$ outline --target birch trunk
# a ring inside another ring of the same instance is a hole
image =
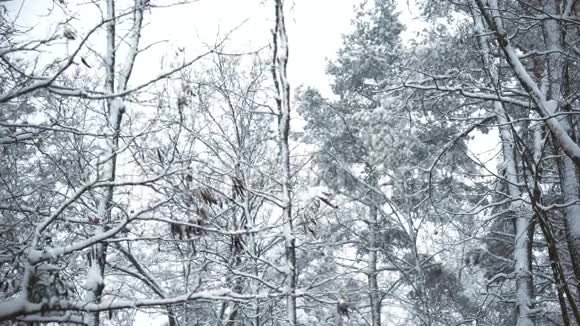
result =
[[[282,191],[283,217],[285,224],[285,255],[287,267],[286,283],[287,299],[287,314],[288,324],[292,326],[296,325],[297,320],[296,313],[296,254],[292,215],[291,191],[290,178],[291,180],[289,137],[290,125],[290,87],[287,78],[288,48],[288,42],[284,19],[283,4],[283,0],[275,0],[275,12],[276,20],[275,31],[273,36],[274,50],[272,72],[275,86],[277,91],[278,125],[280,153],[281,153],[282,175],[281,179]]]
[[[509,209],[515,216],[515,247],[514,254],[516,281],[516,308],[518,316],[517,321],[517,326],[531,326],[533,323],[530,314],[532,290],[532,286],[530,264],[530,253],[528,249],[530,244],[530,234],[529,234],[531,214],[526,214],[524,203],[519,200],[522,194],[518,187],[519,181],[515,153],[513,147],[515,143],[511,128],[510,122],[501,102],[497,101],[493,103],[495,113],[499,123],[500,139],[502,146],[502,151],[506,173],[506,179],[508,183],[508,192],[512,200]],[[480,16],[473,15],[475,30],[478,36],[478,42],[482,53],[483,63],[488,70],[493,83],[500,92],[499,80],[497,70],[490,58],[490,50],[484,32],[484,26]]]
[[[516,306],[518,315],[517,326],[530,326],[534,324],[530,315],[530,311],[532,304],[532,283],[530,265],[530,250],[529,252],[530,239],[531,215],[526,212],[531,211],[525,208],[523,202],[518,199],[523,195],[518,187],[519,181],[517,174],[517,168],[513,145],[515,141],[510,129],[509,120],[506,115],[503,106],[500,102],[495,102],[494,107],[500,126],[500,136],[502,144],[502,150],[506,172],[506,178],[508,182],[508,188],[509,194],[513,199],[510,203],[509,209],[515,216],[515,245],[514,256],[515,266],[514,270],[516,278]]]
[[[571,282],[576,285],[576,298],[580,300],[580,286],[579,282],[580,278],[580,240],[577,234],[578,224],[580,221],[580,205],[577,201],[579,200],[580,196],[578,188],[578,178],[576,166],[572,160],[563,154],[560,164],[560,179],[564,202],[568,203],[575,202],[565,208],[565,235],[575,280]]]
[[[576,281],[574,283],[578,288],[578,280],[580,280],[580,257],[577,256],[580,252],[580,223],[579,182],[577,167],[573,160],[562,151],[560,151],[562,155],[560,166],[560,179],[564,202],[573,204],[566,207],[565,212],[566,217],[565,222],[566,234],[566,239],[572,265],[573,271]],[[546,63],[547,89],[546,97],[562,104],[563,99],[562,88],[562,83],[566,82],[564,78],[565,61],[561,54],[563,50],[563,42],[562,27],[557,19],[545,19],[543,22],[543,29],[545,48],[548,54]],[[543,10],[549,17],[559,15],[559,7],[555,0],[545,0],[543,3]],[[569,134],[572,133],[571,123],[572,116],[566,115],[559,119],[565,132]],[[580,292],[577,288],[577,297],[580,296]]]
[[[528,232],[531,226],[531,215],[527,213],[530,209],[525,209],[523,202],[518,199],[523,195],[518,187],[519,181],[515,154],[513,146],[516,143],[510,129],[510,123],[501,102],[494,102],[494,107],[500,126],[500,136],[502,144],[502,150],[506,172],[506,178],[508,182],[508,188],[509,194],[513,199],[510,203],[509,209],[515,216],[515,247],[514,254],[516,282],[516,306],[518,315],[517,326],[530,326],[534,324],[530,315],[530,311],[532,304],[532,286],[530,264],[530,251],[528,250],[530,243],[530,233]]]

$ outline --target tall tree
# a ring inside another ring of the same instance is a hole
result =
[[[278,119],[279,146],[280,150],[282,170],[281,179],[282,194],[281,199],[285,228],[284,232],[287,275],[286,274],[287,281],[285,287],[287,298],[287,313],[288,323],[293,326],[297,323],[296,306],[296,286],[297,282],[296,257],[296,241],[294,237],[294,224],[292,215],[291,184],[292,172],[290,168],[290,148],[289,144],[291,103],[290,102],[290,85],[287,76],[287,71],[289,48],[284,17],[284,13],[283,0],[275,0],[275,16],[276,18],[273,36],[273,53],[272,72],[276,93],[276,99]]]
[[[362,8],[355,18],[355,31],[347,36],[335,62],[330,64],[329,72],[334,79],[333,89],[339,100],[326,100],[315,90],[305,90],[301,96],[301,109],[306,121],[306,139],[318,145],[317,159],[322,179],[334,189],[367,207],[363,231],[354,223],[347,226],[351,237],[361,237],[359,250],[366,255],[365,273],[368,283],[371,323],[380,326],[383,313],[381,306],[385,297],[405,302],[411,315],[421,324],[430,325],[443,321],[447,316],[436,311],[447,308],[442,298],[438,303],[433,293],[443,288],[436,285],[439,279],[456,279],[434,261],[435,251],[431,252],[422,245],[428,236],[429,230],[447,219],[446,215],[432,209],[431,202],[452,211],[474,200],[465,196],[463,192],[481,189],[476,181],[470,180],[471,186],[454,179],[454,174],[469,178],[463,171],[473,172],[476,167],[463,156],[466,145],[462,137],[461,124],[445,120],[448,116],[465,114],[462,110],[441,109],[442,105],[452,104],[453,99],[433,98],[434,104],[427,103],[414,93],[403,91],[386,95],[379,94],[386,85],[397,85],[404,76],[400,67],[406,64],[408,52],[400,44],[401,25],[396,18],[394,2],[380,1]],[[457,310],[470,306],[465,297],[457,296]],[[431,187],[442,186],[447,190],[441,193],[431,193]],[[454,281],[449,286],[455,291],[462,288]],[[434,161],[440,163],[439,168],[429,167]],[[443,146],[446,151],[436,155]]]

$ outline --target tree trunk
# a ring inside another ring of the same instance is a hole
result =
[[[575,232],[578,227],[577,223],[580,223],[580,203],[576,202],[573,204],[566,207],[565,212],[566,217],[564,222],[565,228],[565,235],[571,263],[574,275],[576,280],[572,282],[577,286],[577,293],[576,298],[580,300],[580,288],[578,290],[580,277],[580,260],[579,253],[580,240]],[[580,197],[578,189],[578,180],[576,170],[576,166],[572,160],[564,155],[563,156],[560,165],[560,179],[563,196],[563,201],[567,203],[578,201]]]
[[[530,310],[532,304],[532,286],[530,264],[530,251],[528,250],[530,243],[530,235],[529,230],[531,226],[530,220],[531,216],[524,207],[524,203],[518,199],[522,196],[521,192],[517,185],[519,181],[517,174],[517,168],[515,155],[513,146],[514,142],[513,136],[510,129],[509,120],[506,115],[503,106],[500,102],[495,102],[494,106],[500,126],[500,136],[502,144],[502,149],[506,171],[506,178],[508,182],[508,187],[509,195],[514,198],[510,205],[509,209],[515,216],[515,245],[514,256],[515,266],[514,270],[516,277],[516,304],[518,316],[517,326],[531,326],[535,324],[531,321]]]
[[[283,217],[285,224],[284,237],[285,235],[285,253],[287,268],[286,284],[287,298],[287,314],[288,324],[292,326],[296,325],[297,320],[296,311],[296,296],[295,296],[297,280],[296,273],[296,253],[292,214],[291,191],[290,178],[291,180],[289,138],[290,124],[290,87],[287,78],[288,48],[288,42],[284,19],[283,4],[283,0],[275,0],[275,13],[276,19],[275,32],[273,36],[274,50],[272,72],[275,86],[277,91],[278,125],[282,170],[281,184],[282,186],[282,195]]]
[[[526,213],[525,204],[520,200],[522,193],[518,187],[519,181],[517,173],[517,167],[514,149],[515,140],[512,134],[512,128],[509,120],[506,114],[502,103],[497,101],[493,103],[496,116],[499,124],[500,138],[501,142],[509,194],[513,199],[510,203],[509,209],[515,216],[515,247],[514,254],[516,281],[516,294],[517,326],[532,326],[533,324],[530,314],[532,287],[530,264],[530,253],[528,249],[530,244],[529,232],[531,215]],[[490,58],[490,51],[485,34],[482,18],[474,14],[474,19],[475,31],[478,36],[478,42],[482,53],[484,66],[488,69],[492,84],[499,88],[498,72]]]
[[[373,204],[369,209],[369,224],[370,244],[368,260],[368,277],[369,295],[371,311],[371,316],[372,326],[381,326],[381,297],[378,286],[377,276],[377,262],[378,238],[379,229],[377,215],[377,207]]]
[[[106,15],[107,45],[105,59],[106,70],[105,89],[111,95],[125,90],[137,55],[143,18],[144,0],[135,0],[134,5],[135,13],[133,19],[133,24],[128,42],[129,52],[118,77],[119,82],[115,86],[116,66],[116,41],[115,0],[106,0]],[[122,119],[125,111],[125,103],[121,98],[113,96],[107,99],[108,121],[108,128],[112,135],[106,142],[106,148],[100,180],[113,182],[116,176],[117,160]],[[96,303],[100,303],[105,285],[104,280],[107,255],[107,243],[98,243],[93,247],[89,256],[89,273],[87,281],[90,286],[87,293],[87,300]],[[98,220],[101,225],[95,232],[106,232],[107,226],[111,222],[111,213],[114,191],[113,185],[104,188],[98,202]],[[87,324],[91,326],[100,326],[99,312],[88,313]]]
[[[566,216],[565,223],[565,234],[574,276],[576,280],[574,283],[578,288],[578,280],[580,280],[580,232],[580,203],[576,202],[580,199],[579,188],[579,180],[577,171],[577,167],[573,160],[565,154],[563,150],[560,150],[562,157],[560,164],[560,179],[564,202],[569,203],[574,202],[574,204],[566,207],[565,212]],[[543,21],[543,29],[545,48],[547,52],[547,58],[546,71],[548,87],[546,89],[547,93],[546,97],[561,103],[563,99],[562,88],[562,83],[567,82],[564,78],[565,60],[561,54],[563,50],[563,42],[562,27],[557,19],[547,19]],[[560,15],[558,5],[555,0],[544,0],[543,5],[544,12],[550,16]],[[564,130],[568,134],[572,134],[571,122],[572,116],[564,115],[560,120]],[[577,287],[577,299],[580,295]]]

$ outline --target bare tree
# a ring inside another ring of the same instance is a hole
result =
[[[279,143],[281,158],[282,171],[281,180],[282,194],[281,198],[285,228],[284,232],[287,270],[285,290],[287,297],[287,317],[289,325],[296,325],[297,320],[296,309],[296,286],[297,282],[296,259],[296,244],[294,236],[294,229],[292,213],[291,190],[291,182],[292,172],[290,169],[290,149],[289,145],[290,123],[290,86],[287,78],[288,50],[288,40],[284,18],[284,13],[283,0],[275,0],[275,13],[276,21],[273,36],[273,47],[274,49],[272,67],[272,73],[276,90],[276,100],[277,104]]]

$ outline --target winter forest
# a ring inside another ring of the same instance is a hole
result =
[[[179,21],[167,12],[204,16],[204,5],[218,0],[0,0],[0,325],[305,326],[500,326],[580,325],[580,117],[580,4],[579,0],[355,0],[334,55],[325,61],[326,84],[306,85],[296,81],[296,70],[308,76],[308,68],[293,60],[293,53],[313,51],[299,47],[300,35],[292,32],[295,0],[237,0],[237,6],[255,6],[264,23],[253,25],[254,33],[241,32],[250,22]],[[197,23],[217,32],[199,43],[193,31]],[[422,26],[418,29],[401,13],[411,10]],[[330,6],[318,23],[322,26],[334,13]],[[173,35],[184,35],[179,42],[165,42]],[[236,11],[224,5],[220,11]]]

